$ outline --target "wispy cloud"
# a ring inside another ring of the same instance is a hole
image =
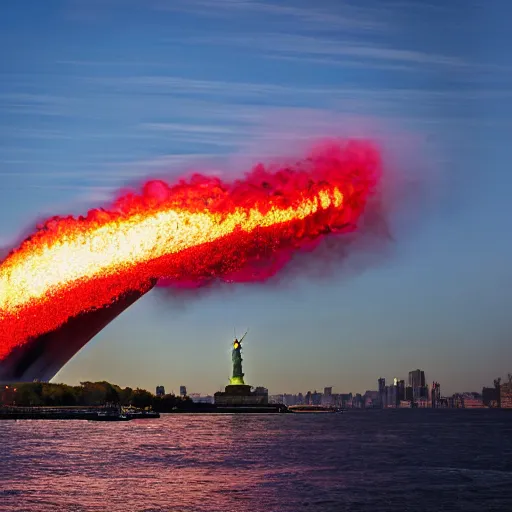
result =
[[[176,42],[203,45],[217,45],[249,47],[273,55],[280,53],[304,56],[319,55],[382,61],[405,62],[405,63],[462,66],[467,64],[459,57],[428,53],[412,50],[399,49],[378,45],[365,45],[351,40],[338,40],[289,34],[265,33],[244,36],[236,35],[220,36],[214,35],[203,37],[184,37],[167,40]]]
[[[230,110],[235,118],[239,108],[242,113],[247,108],[249,117],[253,115],[255,121],[258,117],[258,109],[236,102],[241,100],[259,96],[273,99],[279,102],[278,106],[283,107],[286,101],[315,98],[316,103],[326,100],[331,108],[341,100],[371,100],[401,102],[409,100],[418,102],[427,101],[470,101],[475,100],[509,98],[512,94],[509,89],[470,87],[463,89],[402,88],[360,87],[351,86],[339,87],[330,87],[283,85],[267,83],[232,82],[213,80],[201,80],[175,76],[153,75],[152,76],[96,77],[87,79],[101,86],[114,89],[120,94],[124,93],[144,95],[164,94],[159,104],[163,105],[174,95],[188,95],[192,97],[212,97],[212,103],[230,100],[234,103],[224,103],[224,107],[218,109],[226,111]],[[319,104],[310,106],[319,108]],[[273,108],[267,104],[264,108]]]
[[[152,75],[148,76],[108,77],[94,77],[85,79],[89,82],[121,89],[125,89],[135,86],[151,88],[160,90],[168,95],[177,94],[228,94],[233,97],[240,96],[288,95],[292,93],[313,94],[327,94],[337,92],[337,88],[287,86],[267,83],[233,82],[214,80],[204,80],[187,78],[178,76]]]
[[[7,135],[11,138],[20,138],[25,139],[29,138],[34,139],[44,139],[48,140],[65,139],[69,140],[74,137],[68,133],[65,133],[59,130],[53,129],[20,128],[8,126],[0,126],[0,135],[5,136]]]
[[[332,30],[333,28],[349,30],[385,30],[388,26],[376,17],[372,9],[357,7],[346,4],[340,5],[336,11],[319,9],[310,5],[306,6],[290,5],[286,5],[283,1],[274,3],[249,0],[159,0],[152,3],[155,8],[161,10],[189,12],[195,15],[235,18],[261,16],[268,22],[277,20],[298,22],[302,28],[312,27],[316,30]]]
[[[188,134],[193,133],[203,133],[225,135],[229,135],[237,133],[239,131],[234,127],[190,124],[182,123],[141,123],[141,128],[155,131],[174,132],[184,132]]]
[[[405,64],[398,64],[373,62],[370,64],[366,61],[327,57],[303,56],[265,54],[265,58],[274,60],[278,60],[301,63],[299,64],[310,63],[325,66],[333,66],[347,68],[356,68],[368,70],[368,69],[392,71],[419,72],[417,66]]]
[[[0,93],[0,111],[5,113],[20,114],[37,115],[55,117],[66,116],[70,116],[70,108],[73,104],[73,100],[62,96],[47,94],[37,94],[22,92],[13,92],[9,93]],[[31,75],[31,83],[37,82],[37,76]]]
[[[156,156],[148,159],[114,163],[110,165],[132,177],[139,177],[144,170],[167,169],[176,168],[179,166],[188,166],[202,163],[207,161],[209,162],[224,157],[216,153],[185,153],[181,154],[172,154]]]
[[[87,60],[56,60],[55,64],[64,66],[85,68],[98,67],[106,67],[108,68],[119,67],[136,68],[134,67],[156,68],[160,67],[169,68],[173,66],[173,64],[168,62],[159,62],[147,60],[135,61],[111,60],[113,61]]]

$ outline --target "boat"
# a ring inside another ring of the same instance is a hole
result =
[[[124,414],[115,412],[114,413],[110,412],[98,412],[97,415],[89,419],[89,421],[130,421],[132,418]]]
[[[127,410],[126,415],[129,419],[155,419],[160,418],[160,414],[158,412],[150,411],[128,411]]]
[[[341,413],[344,411],[341,409],[333,406],[311,405],[293,405],[288,407],[288,411],[292,413]]]

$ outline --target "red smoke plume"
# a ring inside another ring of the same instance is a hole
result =
[[[145,183],[141,194],[129,193],[118,199],[110,209],[91,210],[86,217],[51,218],[5,259],[0,266],[0,359],[31,338],[57,328],[70,318],[84,311],[106,306],[128,290],[145,289],[153,278],[160,279],[160,284],[177,287],[192,287],[216,280],[243,282],[265,280],[280,270],[297,250],[313,249],[323,236],[331,233],[341,235],[357,230],[369,199],[376,190],[381,174],[380,153],[372,143],[360,141],[337,141],[318,145],[303,159],[291,165],[272,168],[259,164],[241,180],[226,183],[217,178],[195,175],[172,186],[158,180]]]

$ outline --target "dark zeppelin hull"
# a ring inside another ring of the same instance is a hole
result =
[[[0,361],[0,382],[12,383],[17,382],[48,381],[86,344],[105,327],[149,290],[142,291],[130,291],[109,306],[75,316],[57,329],[39,336],[16,348],[4,359]],[[156,281],[152,283],[151,289],[155,285]]]

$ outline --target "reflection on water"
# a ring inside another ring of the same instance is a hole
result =
[[[512,414],[504,411],[414,411],[356,412],[339,415],[164,415],[160,419],[113,423],[74,421],[0,421],[2,448],[0,456],[0,508],[1,512],[22,511],[176,511],[339,511],[346,510],[369,511],[423,510],[498,511],[512,510]]]

